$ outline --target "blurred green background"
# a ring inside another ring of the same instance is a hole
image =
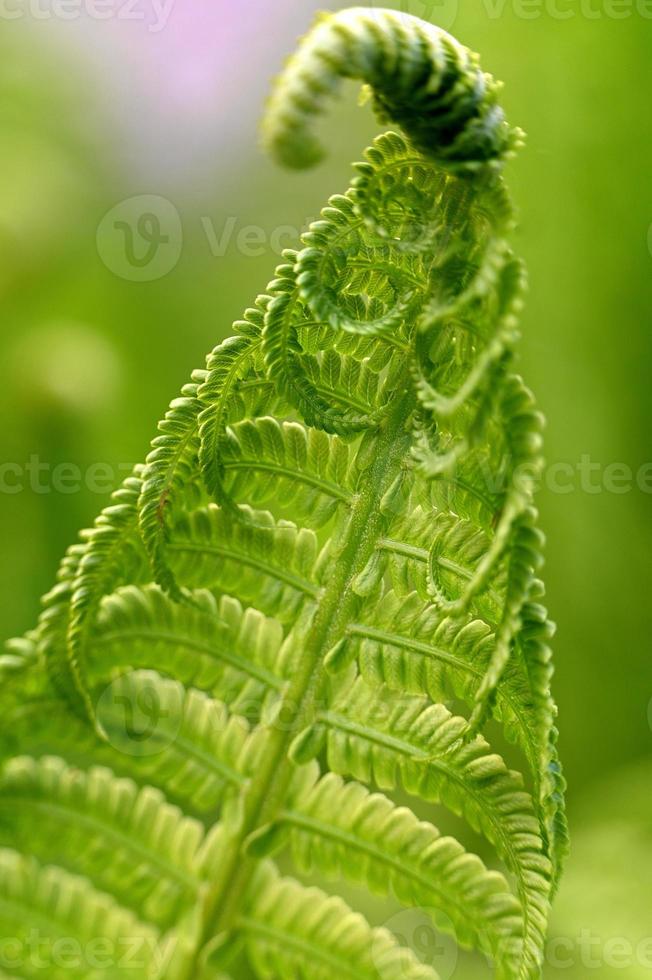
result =
[[[311,21],[316,5],[305,0],[222,2],[185,1],[169,8],[167,20],[100,21],[88,15],[66,21],[29,15],[0,20],[0,536],[0,637],[18,634],[35,623],[39,595],[49,587],[64,548],[95,515],[131,464],[143,458],[158,417],[205,353],[230,331],[230,322],[263,290],[282,247],[296,244],[299,231],[332,193],[347,187],[350,165],[377,129],[370,115],[348,97],[326,126],[332,150],[328,163],[312,174],[288,176],[259,154],[256,122],[271,77]],[[514,244],[529,264],[531,289],[523,324],[521,366],[547,417],[547,477],[538,499],[548,540],[546,575],[550,610],[557,624],[556,679],[574,850],[555,911],[546,976],[652,977],[652,685],[650,573],[652,566],[652,335],[652,4],[639,0],[404,0],[394,6],[442,24],[482,54],[484,66],[506,81],[504,100],[510,120],[528,130],[528,147],[508,169],[521,220]],[[106,231],[117,215],[143,234],[116,240]],[[145,211],[156,219],[136,224]]]

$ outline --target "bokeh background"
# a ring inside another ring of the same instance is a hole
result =
[[[269,279],[281,248],[292,245],[331,192],[346,189],[351,164],[377,129],[369,113],[356,108],[353,89],[325,126],[332,153],[314,174],[287,176],[259,153],[257,124],[270,80],[318,9],[313,0],[142,0],[128,9],[117,0],[110,11],[88,0],[58,8],[47,0],[20,0],[0,12],[0,638],[18,634],[34,624],[40,594],[50,586],[63,549],[95,515],[132,463],[143,458],[157,420],[185,380]],[[508,174],[521,218],[514,245],[529,263],[531,288],[523,325],[520,365],[547,416],[547,474],[539,499],[547,542],[548,603],[557,625],[555,678],[574,847],[554,915],[545,976],[646,978],[652,976],[652,600],[652,2],[637,0],[404,0],[391,5],[446,26],[483,56],[483,64],[506,82],[504,101],[510,120],[528,130],[528,143]],[[345,6],[322,0],[321,9]]]

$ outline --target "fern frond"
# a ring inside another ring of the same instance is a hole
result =
[[[305,427],[296,422],[278,422],[272,417],[264,417],[254,420],[244,420],[230,427],[222,452],[222,466],[228,479],[228,491],[232,498],[246,500],[256,507],[266,506],[272,498],[281,501],[284,510],[317,529],[327,523],[340,505],[350,505],[356,488],[353,453],[346,444],[318,430]]]
[[[112,502],[98,517],[93,528],[83,535],[84,545],[71,548],[62,564],[57,586],[45,600],[45,611],[40,622],[40,640],[49,662],[49,669],[75,709],[96,723],[94,708],[90,700],[86,678],[86,639],[103,595],[111,587],[129,579],[145,568],[141,543],[137,533],[137,504],[142,485],[141,466],[135,471],[112,496]]]
[[[403,599],[389,591],[369,612],[369,621],[351,622],[347,635],[346,659],[356,658],[361,673],[370,683],[386,685],[398,694],[404,692],[426,696],[436,704],[456,697],[472,704],[490,664],[496,641],[490,625],[480,618],[462,622],[442,617],[436,606],[423,601],[412,591]],[[518,659],[514,658],[505,670],[492,706],[495,717],[502,722],[506,735],[523,749],[537,785],[542,773],[541,758],[542,753],[537,688],[532,686]],[[543,686],[540,697],[548,705],[547,688]],[[549,679],[549,670],[544,670],[544,678]]]
[[[203,410],[200,417],[201,433],[201,459],[204,481],[209,491],[219,500],[223,495],[221,491],[220,446],[227,424],[230,401],[238,384],[250,371],[259,343],[247,337],[235,337],[227,340],[213,351],[207,362],[208,368],[206,380],[199,393]]]
[[[71,977],[88,977],[102,963],[102,976],[113,978],[121,976],[120,963],[126,965],[135,946],[139,955],[131,958],[132,975],[138,980],[149,977],[161,938],[159,932],[119,906],[108,896],[96,891],[86,879],[71,875],[56,867],[43,865],[12,850],[0,849],[0,919],[2,935],[11,938],[7,948],[16,950],[16,966],[21,976],[35,976],[39,972],[57,980],[66,980]],[[14,960],[12,954],[2,960]],[[38,945],[33,947],[36,934]]]
[[[189,588],[223,588],[244,603],[254,605],[267,615],[276,616],[282,623],[293,618],[305,597],[316,597],[319,593],[317,565],[318,542],[313,532],[285,521],[275,522],[268,512],[246,509],[250,520],[245,524],[234,522],[228,513],[211,505],[182,518],[171,534],[169,549],[172,566],[179,579]]]
[[[183,389],[181,397],[172,403],[168,412],[159,426],[159,433],[152,443],[152,449],[147,458],[138,506],[141,537],[151,562],[156,581],[178,601],[183,598],[166,561],[165,549],[168,525],[165,514],[174,506],[176,496],[184,486],[192,485],[192,477],[196,466],[199,448],[199,401],[197,397],[197,389],[204,377],[204,372],[196,372],[192,383]]]
[[[301,980],[330,980],[334,977],[345,977],[354,980],[392,980],[399,976],[405,980],[439,980],[434,970],[422,964],[406,949],[399,946],[388,931],[370,929],[363,917],[351,911],[340,898],[327,895],[318,889],[301,887],[296,881],[280,878],[271,865],[263,863],[253,883],[250,897],[239,925],[243,933],[249,956],[258,976],[266,980],[273,980],[280,976],[291,976]]]
[[[233,596],[224,596],[218,601],[207,591],[192,592],[192,605],[177,605],[157,588],[151,586],[145,589],[126,588],[105,599],[99,618],[93,642],[94,651],[92,681],[94,689],[114,672],[156,666],[158,671],[182,683],[210,693],[219,691],[221,698],[229,703],[239,699],[244,703],[263,702],[266,691],[279,691],[283,683],[277,672],[283,633],[279,623],[253,608],[244,608]]]
[[[545,935],[550,864],[544,852],[539,825],[531,799],[525,791],[521,775],[509,770],[481,736],[469,741],[467,720],[452,715],[442,704],[433,704],[426,698],[403,696],[399,701],[389,692],[372,688],[359,679],[353,687],[343,686],[331,709],[319,719],[325,734],[329,769],[390,791],[400,783],[407,792],[430,802],[443,803],[493,844],[509,871],[515,876],[524,914],[524,931],[530,945],[533,964],[538,962]]]
[[[0,867],[8,870],[18,905],[68,927],[55,891],[107,921],[96,930],[113,938],[128,927],[157,945],[156,961],[144,965],[147,980],[239,977],[437,980],[434,971],[335,897],[281,875],[270,858],[279,850],[300,876],[316,874],[370,891],[408,908],[420,907],[462,944],[484,953],[502,980],[539,979],[548,913],[567,847],[549,642],[553,631],[542,603],[542,539],[533,497],[541,464],[542,418],[513,365],[526,274],[507,243],[514,219],[500,168],[520,140],[497,104],[498,85],[459,42],[431,25],[395,12],[356,8],[321,18],[274,89],[263,134],[275,156],[297,167],[316,161],[320,150],[309,128],[343,77],[369,84],[378,113],[404,130],[380,135],[366,152],[346,193],[333,196],[296,251],[287,251],[266,290],[171,404],[147,457],[65,559],[36,629],[0,655],[0,706],[7,725],[0,741]],[[439,808],[455,813],[458,840],[440,834]]]
[[[318,870],[330,877],[344,877],[363,884],[378,895],[394,894],[405,906],[444,911],[443,919],[434,921],[445,929],[453,925],[456,937],[462,945],[480,949],[494,957],[498,976],[509,977],[514,974],[522,932],[520,908],[500,873],[486,871],[478,857],[467,853],[456,840],[441,836],[433,825],[418,820],[408,809],[396,807],[389,799],[378,793],[371,794],[362,786],[354,782],[345,783],[332,772],[311,786],[303,775],[297,797],[279,816],[279,823],[290,831],[290,841],[296,865],[307,874]],[[260,841],[255,842],[256,853],[264,852],[268,838],[263,829]],[[276,844],[278,835],[271,834],[270,839]]]
[[[46,861],[50,845],[49,834],[56,834],[58,863],[71,872],[87,876],[103,891],[108,892],[155,924],[170,925],[177,919],[184,900],[197,893],[199,885],[196,868],[203,832],[201,825],[164,802],[160,794],[149,786],[139,792],[132,781],[113,777],[109,770],[96,767],[85,772],[65,765],[62,759],[50,756],[37,760],[26,757],[17,757],[5,765],[0,778],[0,839],[5,846],[14,847]],[[48,837],[38,833],[45,819],[49,829]]]

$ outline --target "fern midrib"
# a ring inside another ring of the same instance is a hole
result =
[[[255,356],[259,350],[261,341],[259,336],[254,339],[242,337],[245,346],[232,361],[222,381],[219,401],[217,405],[217,423],[213,429],[218,442],[224,431],[223,419],[225,418],[230,396],[233,390],[237,388],[244,364]],[[199,395],[200,403],[202,394],[200,388]],[[201,428],[201,415],[199,420]]]
[[[313,959],[317,959],[334,970],[334,976],[347,976],[355,980],[368,980],[369,974],[359,972],[341,958],[330,955],[324,947],[301,939],[290,932],[275,928],[259,920],[244,916],[238,919],[236,925],[246,931],[259,935],[275,942],[282,948],[292,948],[301,954],[305,962],[309,962]]]
[[[346,407],[357,412],[362,415],[371,415],[373,411],[370,405],[348,393],[338,390],[332,390],[325,386],[315,383],[315,391],[325,399],[332,398],[334,402]]]
[[[350,392],[345,392],[341,390],[332,390],[315,382],[315,391],[326,398],[331,397],[337,402],[357,411],[362,414],[370,414],[371,410],[370,406],[360,399],[355,398]],[[273,389],[273,382],[266,380],[253,380],[241,383],[237,391],[265,388]],[[320,322],[317,326],[323,326]],[[398,343],[392,345],[398,347]]]
[[[356,722],[337,712],[331,711],[321,712],[319,717],[327,726],[332,727],[398,753],[416,761],[420,760],[431,762],[429,755],[424,751],[403,740]]]
[[[431,556],[427,550],[393,538],[382,538],[379,542],[379,548],[423,564],[428,564]],[[442,556],[435,556],[432,562],[437,564],[443,569],[460,578],[470,582],[473,578],[473,571],[450,559]],[[489,587],[484,590],[484,594],[490,596],[499,607],[501,603],[500,597],[493,588]]]
[[[462,489],[484,506],[491,514],[495,513],[495,503],[477,487],[468,481],[458,476],[448,478],[444,476],[441,480],[442,485],[447,483],[455,487]]]
[[[94,707],[90,699],[85,674],[86,666],[84,657],[93,618],[90,613],[101,601],[102,592],[106,591],[105,582],[116,582],[116,551],[119,557],[130,543],[129,539],[138,526],[138,509],[134,506],[124,521],[112,527],[106,521],[104,513],[98,519],[78,564],[71,582],[71,594],[65,645],[64,658],[85,715],[95,729],[96,723]],[[102,566],[91,573],[92,584],[86,582],[88,556],[93,554],[93,547],[109,535],[109,546],[103,556]],[[114,505],[118,511],[129,506],[123,503]],[[96,586],[98,582],[104,583],[101,590]]]
[[[331,579],[320,595],[314,618],[303,648],[301,666],[287,687],[279,713],[285,724],[269,730],[265,753],[248,788],[241,825],[227,846],[218,878],[206,903],[207,912],[203,937],[197,951],[218,932],[232,928],[241,910],[242,900],[257,863],[241,854],[246,839],[258,829],[278,819],[293,771],[288,755],[289,746],[296,734],[313,721],[317,713],[317,702],[325,656],[346,630],[351,602],[356,598],[352,589],[352,582],[356,574],[363,569],[375,549],[384,518],[380,510],[382,498],[394,481],[408,452],[409,442],[403,431],[414,404],[412,392],[406,384],[395,405],[378,437],[377,451],[367,480],[362,481],[360,492],[351,509],[347,537],[338,555]],[[192,978],[195,963],[190,963],[187,978]]]
[[[423,563],[427,563],[429,556],[428,550],[393,538],[382,538],[379,542],[379,548],[398,554],[404,557],[410,558]],[[444,559],[438,558],[438,563],[462,577],[469,579],[471,578],[471,572],[454,562]]]
[[[472,663],[464,660],[443,649],[416,639],[359,623],[353,623],[348,628],[349,635],[368,639],[412,652],[424,657],[439,660],[456,668],[462,673],[470,674],[480,680],[483,676],[483,670]],[[497,701],[507,704],[518,721],[524,738],[524,750],[533,769],[535,780],[537,775],[536,764],[538,747],[530,724],[524,715],[518,700],[514,698],[508,688],[504,686],[495,693]]]
[[[318,597],[319,589],[306,579],[278,567],[269,564],[248,554],[221,546],[188,541],[179,544],[173,541],[168,546],[169,550],[178,554],[191,553],[209,554],[249,566],[272,578],[279,580],[301,592],[313,597]]]
[[[277,463],[244,457],[237,460],[224,462],[225,471],[234,470],[245,470],[271,473],[288,480],[301,483],[319,490],[325,495],[347,503],[353,497],[351,492],[343,489],[335,483],[330,482],[318,476],[291,468]]]
[[[199,431],[199,403],[196,398],[196,407],[193,422],[176,448],[172,457],[167,463],[165,471],[166,474],[158,496],[156,511],[156,517],[159,533],[163,533],[165,526],[165,512],[178,470],[186,455],[188,449],[192,447],[192,441],[196,439]],[[164,437],[168,434],[164,431],[160,434]],[[146,485],[147,474],[144,479],[144,486]]]
[[[385,274],[389,277],[392,276],[395,280],[399,280],[412,286],[417,290],[423,290],[423,280],[414,275],[409,274],[404,268],[400,270],[388,263],[374,262],[367,258],[363,259],[351,259],[347,261],[347,268],[360,269],[372,272]],[[406,300],[412,299],[409,295]]]
[[[402,342],[399,338],[389,333],[385,333],[377,339],[388,346],[404,353],[412,354],[412,348],[410,344]],[[301,322],[299,329],[300,334],[308,332],[313,328],[323,328],[328,325],[323,320],[306,320]],[[333,349],[338,350],[337,341],[339,338],[335,335],[332,339],[333,345]],[[340,353],[346,354],[345,350]],[[422,287],[423,283],[419,285]]]
[[[352,623],[348,631],[350,635],[368,639],[401,649],[410,650],[427,657],[432,657],[447,663],[457,668],[461,671],[469,673],[481,679],[483,675],[482,669],[469,662],[465,661],[444,649],[422,641],[361,623]]]
[[[442,908],[456,907],[461,921],[468,920],[468,911],[460,896],[456,896],[454,901],[451,895],[437,887],[436,879],[431,875],[424,874],[409,864],[405,857],[391,857],[384,849],[373,842],[365,840],[350,833],[337,826],[332,825],[305,814],[287,810],[281,813],[280,818],[289,826],[332,842],[336,845],[341,844],[346,848],[361,853],[383,865],[400,878],[408,878],[430,895],[435,894],[439,895]],[[438,836],[437,842],[445,839]],[[472,923],[468,922],[468,927],[472,928]]]
[[[0,806],[22,803],[33,810],[39,809],[45,813],[57,817],[65,822],[72,820],[77,824],[92,828],[100,839],[104,836],[112,838],[121,844],[127,850],[137,853],[153,868],[157,867],[178,883],[196,893],[198,886],[198,880],[188,873],[166,861],[162,854],[145,846],[132,835],[120,831],[115,826],[78,811],[72,805],[14,795],[4,800],[0,799]]]
[[[117,641],[126,640],[139,640],[149,643],[155,643],[159,642],[172,647],[177,651],[182,648],[204,654],[214,661],[224,663],[244,674],[274,689],[279,689],[283,686],[281,679],[263,667],[230,651],[219,651],[211,644],[185,638],[180,642],[179,634],[169,633],[159,630],[127,630],[115,630],[105,634],[95,642],[97,647],[110,646]]]
[[[224,782],[242,786],[246,783],[246,777],[220,760],[208,748],[204,749],[182,732],[174,735],[174,744],[183,758],[193,758],[209,771],[222,778]],[[57,745],[58,754],[73,766],[82,758],[85,768],[97,761],[97,750],[94,743],[87,745],[85,751],[80,747],[81,741],[79,732],[71,732],[69,725],[65,725],[54,734],[51,728],[47,727],[50,742],[47,754],[52,754],[52,746]],[[32,726],[42,720],[43,712],[61,710],[62,701],[52,700],[38,702],[37,711],[32,704],[22,712],[22,719],[29,719],[29,714],[33,715]],[[142,788],[148,785],[148,775],[135,773],[131,767],[124,766],[123,771],[127,770],[130,778]],[[108,748],[113,749],[111,738],[113,732],[116,737],[124,734],[124,726],[120,725],[114,729],[111,725],[105,725],[106,731],[109,738]],[[165,735],[161,733],[163,747],[169,745]],[[27,739],[23,732],[22,738],[24,745]],[[70,748],[74,738],[74,751]],[[33,726],[29,734],[33,733]],[[15,714],[14,718],[21,717]]]
[[[203,748],[193,741],[192,737],[184,734],[174,734],[174,747],[180,759],[180,768],[189,759],[200,763],[208,773],[218,777],[226,784],[230,784],[234,786],[244,786],[247,780],[245,776],[219,759],[216,755],[207,748]],[[164,732],[160,732],[160,738],[161,752],[168,747],[168,735]],[[147,781],[144,777],[141,781],[134,779],[142,787],[147,786]],[[123,733],[124,729],[115,729],[116,735]],[[107,725],[107,730],[110,735],[112,728]],[[151,747],[155,748],[155,738]]]

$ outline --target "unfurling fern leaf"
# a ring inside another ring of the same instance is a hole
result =
[[[0,916],[5,933],[46,921],[53,935],[140,936],[148,951],[141,975],[170,978],[406,978],[435,980],[436,971],[334,896],[284,874],[321,875],[423,910],[462,944],[486,955],[496,978],[526,980],[540,976],[548,907],[567,847],[546,619],[539,575],[542,542],[532,498],[541,463],[541,418],[512,364],[525,273],[506,242],[512,219],[500,167],[519,141],[496,102],[498,86],[451,36],[415,18],[359,8],[322,18],[288,66],[272,96],[263,134],[275,156],[294,167],[312,164],[320,154],[309,127],[342,76],[368,83],[380,115],[403,130],[378,136],[346,194],[334,197],[305,235],[301,252],[287,252],[268,289],[170,408],[148,457],[66,559],[36,630],[1,657],[3,730],[0,755]],[[443,808],[471,830],[468,846],[436,829]],[[502,728],[506,761],[490,746]],[[471,848],[495,854],[488,868]],[[95,977],[91,964],[81,963],[75,975]]]

